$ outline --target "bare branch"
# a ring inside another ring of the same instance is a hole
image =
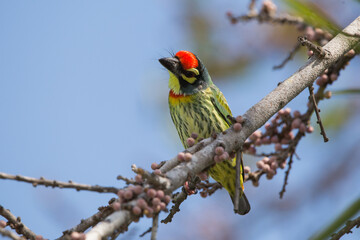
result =
[[[157,236],[158,225],[159,221],[159,213],[157,213],[153,218],[152,228],[151,233],[151,240],[156,240]]]
[[[74,227],[70,229],[63,232],[63,236],[58,239],[66,239],[65,237],[66,235],[70,235],[73,232],[84,232],[89,228],[95,225],[104,219],[112,213],[114,212],[114,210],[111,206],[108,206],[104,207],[100,207],[98,212],[90,217],[86,219],[81,220],[81,223]]]
[[[5,209],[1,204],[0,206],[0,215],[7,219],[8,220],[8,224],[11,228],[15,229],[18,234],[22,234],[23,235],[28,239],[34,240],[36,238],[36,234],[33,232],[26,226],[21,222],[21,218],[19,217],[14,216],[10,211],[11,210]]]
[[[327,54],[328,52],[324,50],[321,46],[318,46],[310,41],[305,37],[298,37],[298,41],[300,42],[302,46],[305,46],[310,50],[314,52],[314,54],[322,58],[327,56]]]
[[[187,199],[188,194],[183,190],[176,194],[173,200],[174,205],[172,207],[169,214],[165,219],[161,220],[161,223],[165,223],[166,224],[172,221],[173,216],[178,212],[180,211],[180,207],[181,203]]]
[[[351,220],[346,223],[344,227],[331,237],[330,240],[336,240],[340,239],[343,235],[350,233],[352,233],[351,229],[355,227],[358,228],[360,227],[360,217],[357,218],[353,220]]]
[[[285,177],[282,189],[279,194],[280,195],[280,199],[284,198],[283,197],[283,193],[284,194],[286,190],[286,186],[288,182],[288,177],[292,166],[293,160],[293,154],[291,154],[288,164],[288,168],[286,172],[285,173]]]
[[[13,232],[9,230],[2,228],[0,228],[0,235],[11,238],[11,239],[16,240],[23,240],[23,238],[22,238]]]
[[[54,187],[63,188],[70,188],[75,189],[78,191],[83,190],[96,192],[103,193],[114,193],[116,194],[119,190],[118,188],[112,187],[104,187],[96,185],[89,185],[72,182],[71,180],[68,182],[63,182],[55,180],[49,180],[42,177],[38,179],[30,177],[18,175],[13,175],[5,173],[0,172],[0,179],[6,179],[13,180],[30,183],[35,187],[39,185],[44,185],[45,187],[49,187],[56,188]]]
[[[320,112],[320,110],[317,106],[316,100],[313,91],[313,86],[311,86],[309,87],[309,91],[310,95],[309,98],[313,105],[314,109],[317,119],[317,123],[319,124],[320,128],[320,134],[323,136],[324,142],[328,142],[329,140],[329,139],[326,135],[325,129],[322,123],[319,112]]]
[[[300,46],[300,43],[297,43],[296,45],[286,58],[285,58],[281,64],[277,65],[274,66],[273,69],[279,69],[284,67],[286,63],[290,61],[291,59],[292,61],[292,59],[296,53],[300,48],[301,44]]]

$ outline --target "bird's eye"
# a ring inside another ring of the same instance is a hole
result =
[[[196,76],[197,75],[193,72],[185,71],[184,74],[186,77],[191,78]]]

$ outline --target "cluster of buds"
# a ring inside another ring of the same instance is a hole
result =
[[[322,46],[328,43],[333,37],[330,33],[319,28],[315,28],[311,26],[306,26],[303,30],[305,35],[308,40],[313,42],[315,41],[319,43]]]
[[[321,87],[325,87],[327,84],[331,84],[338,79],[339,73],[340,72],[335,72],[332,68],[329,72],[329,69],[326,69],[322,75],[317,78],[316,83],[317,85]],[[354,49],[352,49],[343,56],[349,59],[353,58],[355,55],[356,54]],[[330,98],[331,96],[331,92],[327,91],[324,95],[325,98]],[[343,66],[343,69],[350,62],[346,61]],[[339,69],[338,69],[336,70],[341,70]]]
[[[130,185],[126,188],[118,191],[118,195],[119,199],[115,202],[112,205],[115,210],[120,210],[123,204],[127,208],[131,208],[132,213],[136,216],[140,216],[143,214],[150,218],[154,216],[152,215],[166,209],[166,205],[171,201],[171,197],[165,194],[163,190],[157,190],[153,188],[144,188],[140,185]],[[128,203],[136,198],[137,196],[138,198],[134,204],[126,204]]]
[[[286,108],[280,110],[270,122],[265,124],[265,132],[258,130],[253,133],[246,142],[245,147],[246,145],[245,153],[256,155],[256,147],[264,145],[274,144],[274,148],[275,152],[263,158],[255,164],[257,167],[266,173],[268,179],[271,179],[276,174],[276,170],[278,167],[285,168],[286,164],[286,159],[290,153],[290,144],[294,141],[295,137],[294,131],[301,134],[310,133],[314,130],[312,126],[308,125],[308,121],[304,120],[307,118],[298,111],[291,112],[291,108]],[[244,169],[245,173],[251,171]]]

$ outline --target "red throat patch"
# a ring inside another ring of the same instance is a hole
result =
[[[195,55],[192,53],[188,51],[178,51],[175,56],[178,57],[182,66],[185,70],[192,68],[197,68],[199,64],[198,65],[198,61]]]

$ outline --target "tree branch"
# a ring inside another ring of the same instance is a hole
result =
[[[37,235],[33,232],[26,226],[21,222],[21,218],[19,217],[14,216],[10,211],[11,210],[6,209],[2,206],[0,204],[0,215],[7,219],[8,221],[8,226],[9,224],[11,228],[15,229],[18,234],[22,234],[23,235],[28,239],[35,240],[36,236]]]
[[[312,85],[315,79],[360,41],[360,39],[352,36],[360,34],[360,17],[359,17],[344,30],[345,34],[340,33],[322,48],[330,54],[327,58],[319,58],[315,56],[311,57],[305,65],[266,96],[259,102],[250,108],[243,116],[245,120],[241,132],[236,132],[232,127],[222,133],[217,135],[217,138],[210,141],[206,140],[208,144],[192,155],[192,160],[189,162],[174,163],[174,159],[164,164],[159,170],[166,169],[166,173],[163,180],[169,182],[168,187],[163,191],[170,193],[182,186],[189,176],[193,176],[214,164],[214,149],[221,144],[225,147],[227,152],[236,152],[243,145],[245,141],[252,133],[263,125],[272,116],[299,94],[306,88]],[[121,210],[112,214],[104,221],[95,226],[87,235],[88,239],[100,239],[111,234],[113,230],[117,229],[121,226],[129,224],[132,218],[130,212],[125,210]],[[167,166],[171,163],[171,167]]]
[[[9,230],[2,228],[0,228],[0,235],[11,238],[11,239],[16,240],[21,240],[24,238],[22,238],[13,232]]]
[[[13,180],[30,183],[35,187],[39,185],[43,185],[46,187],[50,187],[48,186],[55,188],[55,187],[62,188],[70,188],[78,190],[76,191],[84,190],[97,192],[102,193],[114,193],[116,194],[119,190],[118,188],[112,187],[104,187],[96,185],[89,185],[72,182],[71,180],[68,182],[63,182],[55,180],[49,180],[42,177],[38,179],[30,177],[18,175],[13,175],[0,172],[0,179],[4,179]]]

